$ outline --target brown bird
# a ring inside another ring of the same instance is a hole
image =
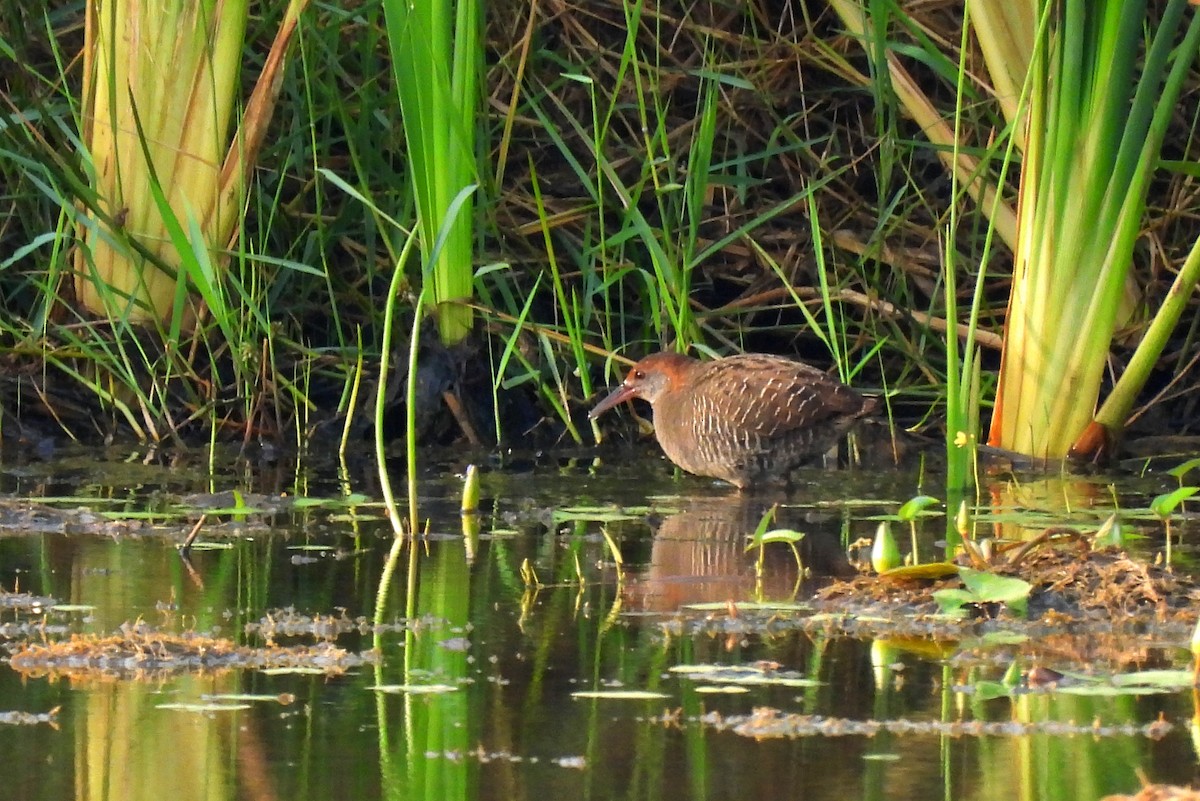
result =
[[[656,438],[668,458],[680,468],[695,474],[723,479],[743,490],[755,484],[784,483],[792,469],[826,452],[858,419],[871,413],[877,406],[877,398],[867,398],[813,366],[776,356],[746,353],[705,363],[677,353],[665,352],[649,355],[633,366],[622,384],[588,413],[592,419],[621,402],[638,396],[651,404]]]

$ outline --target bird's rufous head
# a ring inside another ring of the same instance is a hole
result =
[[[653,405],[665,393],[681,387],[687,372],[698,363],[695,359],[673,352],[661,352],[645,357],[631,367],[622,384],[599,403],[589,412],[589,418],[593,419],[621,402],[634,398],[642,398]]]

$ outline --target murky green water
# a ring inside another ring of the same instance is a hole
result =
[[[1010,659],[970,644],[874,643],[796,624],[807,612],[793,608],[829,575],[847,572],[846,544],[874,532],[873,514],[888,512],[921,489],[913,473],[820,473],[790,496],[779,521],[807,533],[800,550],[812,575],[802,579],[786,545],[768,550],[760,576],[745,543],[764,506],[702,479],[675,480],[651,451],[617,465],[532,458],[488,465],[478,543],[464,541],[457,504],[463,455],[436,466],[422,480],[426,540],[402,552],[375,620],[391,538],[369,468],[222,467],[211,480],[206,453],[165,457],[129,452],[10,465],[0,472],[0,490],[20,498],[86,495],[94,517],[7,508],[0,531],[0,584],[47,598],[44,609],[5,612],[5,643],[60,640],[74,632],[107,634],[139,621],[160,632],[200,631],[252,646],[333,644],[370,660],[341,674],[235,670],[131,676],[79,670],[46,675],[0,668],[0,711],[52,716],[53,723],[0,723],[0,748],[8,757],[0,797],[19,799],[593,799],[1094,798],[1139,788],[1138,771],[1154,782],[1186,783],[1195,777],[1190,692],[1112,697],[1030,694],[987,701],[961,689],[981,678],[1000,679]],[[266,514],[212,514],[199,538],[226,548],[195,550],[189,570],[175,548],[198,517],[171,511],[182,495],[231,490],[334,500],[356,491],[369,499]],[[1160,667],[1186,665],[1186,635],[1148,633],[1146,643],[1128,642],[1133,662]],[[920,546],[933,552],[945,519],[932,518],[919,529]],[[579,507],[637,507],[624,520]],[[588,697],[594,692],[637,691],[649,697]],[[1103,482],[1092,482],[1095,503],[1107,502]],[[1146,726],[1162,720],[1163,736],[1147,737]],[[622,555],[617,564],[604,530]]]

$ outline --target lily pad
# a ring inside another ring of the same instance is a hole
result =
[[[938,580],[950,577],[960,572],[959,566],[948,562],[935,562],[917,565],[898,567],[882,572],[878,575],[891,579],[910,580]]]
[[[611,699],[618,700],[654,700],[671,698],[668,694],[654,691],[638,690],[599,690],[595,691],[579,691],[571,693],[573,698]]]
[[[296,497],[291,502],[296,509],[319,507],[337,507],[358,506],[366,504],[369,500],[366,495],[359,493],[351,493],[345,496],[332,498]]]
[[[812,609],[811,604],[800,602],[790,602],[786,601],[774,602],[736,602],[732,604],[738,611],[807,611]],[[709,612],[714,611],[727,611],[731,608],[731,602],[705,602],[683,605],[682,608],[691,611]]]
[[[415,695],[448,693],[458,691],[457,687],[445,684],[395,684],[393,685],[376,685],[366,688],[373,691],[394,694],[404,694]]]
[[[556,510],[553,514],[553,519],[555,523],[579,521],[606,522],[637,520],[645,516],[650,510],[644,508],[640,509],[609,507],[569,507]]]
[[[279,703],[285,705],[291,703],[295,698],[289,694],[261,694],[239,693],[227,693],[223,694],[207,694],[200,697],[206,703],[245,703],[266,702]]]
[[[168,703],[157,705],[158,709],[206,714],[210,713],[246,710],[251,708],[251,704],[241,703],[222,703],[212,702],[210,703]]]
[[[959,568],[958,572],[964,584],[964,588],[938,590],[932,594],[944,613],[957,613],[966,605],[995,603],[1004,604],[1016,614],[1024,616],[1026,612],[1028,597],[1033,587],[1029,583],[1019,578],[1004,576],[968,568]]]
[[[216,542],[212,541],[198,540],[191,545],[190,550],[196,552],[210,550],[231,550],[236,546],[230,542]]]
[[[752,665],[732,665],[695,664],[671,666],[670,672],[681,674],[692,680],[727,685],[756,686],[810,687],[820,686],[823,682],[805,677],[795,671],[767,669]]]
[[[1114,675],[1111,679],[1111,683],[1119,687],[1138,686],[1152,687],[1172,691],[1180,689],[1191,688],[1195,680],[1195,676],[1192,670],[1148,670],[1138,672]]]

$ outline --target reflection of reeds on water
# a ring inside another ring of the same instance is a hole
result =
[[[667,516],[656,530],[649,564],[626,584],[627,608],[667,613],[689,604],[739,602],[755,599],[760,590],[763,600],[790,600],[795,593],[799,568],[790,549],[783,545],[768,546],[761,586],[757,585],[755,573],[756,552],[745,549],[768,503],[733,494],[724,497],[679,499],[684,511]],[[776,527],[796,527],[807,535],[797,544],[805,568],[813,574],[801,584],[801,596],[814,584],[831,575],[842,576],[853,573],[840,543],[837,520],[788,522],[788,510],[781,510]]]

